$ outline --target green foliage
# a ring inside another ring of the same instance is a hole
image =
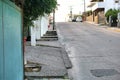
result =
[[[78,17],[82,16],[78,14],[74,14],[73,17],[75,19]]]
[[[86,15],[88,16],[92,15],[92,10],[88,10],[90,11],[86,11]]]
[[[107,21],[109,21],[109,16],[112,16],[112,19],[116,20],[117,19],[117,15],[120,11],[120,10],[113,9],[109,9],[106,13],[105,16],[107,17]]]
[[[43,16],[44,14],[48,14],[52,12],[54,8],[55,10],[57,3],[57,1],[55,0],[25,0],[24,5],[24,15],[23,13],[24,17],[24,27],[28,27],[34,24],[33,23],[32,21],[34,20],[38,20],[36,19],[40,16]]]

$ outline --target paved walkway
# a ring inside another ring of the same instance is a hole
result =
[[[45,77],[65,77],[67,74],[67,69],[70,65],[71,68],[71,66],[68,56],[66,54],[64,49],[62,48],[61,47],[60,43],[57,41],[38,41],[37,44],[37,46],[30,46],[30,42],[27,42],[26,50],[25,55],[25,59],[28,61],[36,63],[39,63],[42,67],[41,71],[38,73],[34,73],[26,72],[26,76],[30,76]]]

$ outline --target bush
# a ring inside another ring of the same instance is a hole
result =
[[[118,11],[119,13],[120,11],[120,10],[113,9],[109,9],[105,14],[106,18],[107,18],[107,22],[109,22],[109,18],[111,15],[113,22],[116,22],[117,18]]]

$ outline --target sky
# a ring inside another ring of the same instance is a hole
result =
[[[58,4],[59,4],[61,5],[57,7],[59,8],[56,10],[56,21],[58,22],[62,22],[66,21],[66,18],[67,14],[71,13],[70,12],[70,7],[71,5],[73,14],[81,14],[84,10],[84,0],[57,0]],[[89,4],[90,0],[85,0],[86,6]]]

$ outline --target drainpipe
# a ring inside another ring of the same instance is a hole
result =
[[[85,22],[86,20],[86,4],[85,0],[84,1],[84,12]]]

